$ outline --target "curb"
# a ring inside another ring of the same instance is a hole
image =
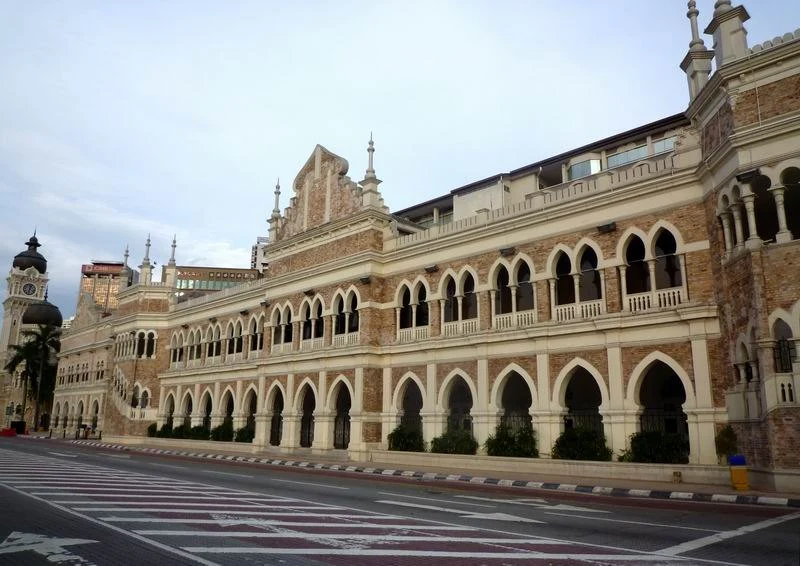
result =
[[[800,508],[800,498],[727,494],[716,494],[658,490],[616,488],[610,487],[490,478],[466,475],[378,468],[339,464],[326,464],[295,460],[286,460],[151,448],[140,448],[94,441],[70,440],[71,444],[126,451],[207,459],[233,461],[256,464],[361,473],[436,481],[459,482],[472,484],[590,494],[618,497],[645,498],[665,500],[720,503],[792,508]]]

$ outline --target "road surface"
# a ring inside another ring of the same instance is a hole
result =
[[[800,565],[800,511],[752,506],[608,498],[592,495],[524,491],[475,485],[439,485],[410,480],[227,462],[106,451],[47,440],[1,439],[0,454],[0,564],[207,564],[399,565],[604,564],[679,564]]]

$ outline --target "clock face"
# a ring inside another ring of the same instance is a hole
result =
[[[36,292],[36,287],[34,284],[30,283],[26,283],[22,288],[23,293],[30,296],[30,295],[34,295]]]

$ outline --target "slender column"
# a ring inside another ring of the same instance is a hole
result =
[[[725,212],[720,215],[723,227],[723,235],[725,250],[725,258],[729,257],[733,249],[733,246],[731,230],[731,216],[729,212]]]
[[[572,275],[574,287],[574,301],[576,308],[575,318],[578,318],[577,306],[580,301],[580,273],[573,273]]]
[[[600,293],[602,301],[601,304],[601,313],[607,313],[606,282],[606,275],[605,269],[599,269],[600,279]]]
[[[784,197],[785,187],[781,186],[777,186],[769,190],[773,193],[776,206],[779,228],[779,230],[776,236],[776,242],[781,243],[787,242],[792,239],[792,235],[787,226]]]
[[[556,299],[555,286],[555,279],[549,279],[550,303],[551,309],[551,320],[555,320]]]
[[[459,295],[458,297],[457,295],[457,320],[459,321],[463,321],[464,319],[463,308],[463,295]]]
[[[649,281],[650,291],[651,294],[655,294],[656,288],[655,263],[654,259],[647,260]]]
[[[762,240],[758,237],[757,225],[754,207],[754,200],[755,196],[753,194],[749,194],[742,197],[744,201],[749,229],[749,237],[747,241],[747,246],[750,248],[762,246]]]
[[[396,329],[396,341],[399,341],[400,331],[401,307],[396,307],[396,314],[395,318],[396,324],[395,323]]]
[[[740,249],[744,246],[744,236],[741,213],[741,210],[738,204],[732,204],[730,208],[734,219],[734,224],[736,239],[736,243],[735,248]]]
[[[416,315],[418,304],[416,303],[412,303],[414,304],[411,304],[412,313],[411,320],[411,328],[415,328],[416,326]]]
[[[489,289],[490,303],[490,309],[491,313],[492,323],[494,323],[495,316],[497,315],[496,300],[497,290],[493,289]]]
[[[512,314],[517,312],[517,297],[516,293],[519,285],[514,284],[510,284],[509,287],[511,295],[511,310]],[[494,297],[492,297],[492,303],[494,306]]]
[[[621,293],[622,303],[621,307],[621,311],[629,311],[629,306],[627,298],[626,272],[627,266],[623,264],[619,266],[619,284]]]

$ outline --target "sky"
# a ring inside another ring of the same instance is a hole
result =
[[[293,179],[318,143],[349,161],[351,179],[362,180],[367,164],[366,146],[372,131],[375,142],[375,166],[385,202],[393,212],[441,195],[461,185],[518,167],[685,110],[688,103],[687,79],[679,67],[691,37],[685,2],[677,0],[596,0],[295,2],[260,1],[146,0],[134,2],[0,0],[0,269],[8,269],[35,228],[49,263],[50,297],[66,317],[75,313],[81,264],[94,260],[121,260],[125,246],[130,245],[132,266],[140,265],[148,232],[152,235],[151,257],[159,267],[168,260],[172,235],[177,235],[177,264],[249,267],[251,245],[267,232],[276,180],[282,179],[281,209],[288,205]],[[751,0],[745,4],[752,18],[746,25],[751,46],[800,27],[800,11],[795,0]],[[698,0],[700,31],[710,22],[714,0]]]

